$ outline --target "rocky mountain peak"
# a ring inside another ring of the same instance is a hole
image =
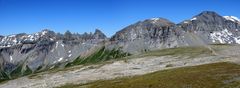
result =
[[[199,14],[195,16],[188,20],[186,20],[180,23],[181,27],[186,31],[203,31],[208,32],[215,31],[219,31],[223,30],[227,28],[228,29],[234,29],[232,28],[236,26],[231,26],[231,28],[227,25],[225,24],[234,25],[234,23],[232,22],[227,21],[224,17],[220,15],[215,12],[211,11],[204,11]]]
[[[0,39],[4,37],[5,36],[0,35]]]
[[[222,24],[226,24],[222,22],[225,22],[226,20],[229,21],[236,23],[240,23],[240,19],[237,18],[239,17],[231,16],[222,16],[215,12],[211,11],[203,11],[203,12],[195,16],[191,19],[191,21],[194,20],[202,21],[210,23],[214,23],[212,22],[217,23],[218,23],[222,25]]]
[[[96,39],[106,39],[107,38],[105,34],[101,31],[98,29],[96,29],[94,33],[95,40]]]
[[[94,34],[90,33],[91,34],[86,33],[81,35],[82,34],[73,34],[70,32],[69,31],[64,34],[64,35],[59,33],[55,33],[55,32],[48,29],[45,29],[40,32],[35,33],[31,34],[22,33],[18,34],[11,35],[5,36],[0,36],[0,48],[5,47],[10,47],[15,45],[24,44],[38,44],[42,42],[47,43],[54,42],[59,40],[72,41],[74,40],[80,42],[83,40],[85,41],[93,39],[106,39],[106,35],[103,33],[98,29],[97,28]]]
[[[45,29],[43,31],[32,34],[21,33],[17,34],[10,35],[6,36],[2,36],[2,38],[0,38],[0,47],[9,47],[20,44],[32,44],[42,40],[45,40],[54,41],[54,40],[56,37],[55,32]]]
[[[221,16],[219,14],[213,11],[204,11],[197,15],[198,16],[209,16],[207,15],[214,16]]]
[[[203,11],[202,13],[198,14],[199,15],[192,17],[194,18],[190,20],[196,20],[201,22],[210,23],[214,23],[223,24],[223,23],[225,19],[220,15],[215,12],[211,11]]]
[[[238,43],[239,45],[239,33],[240,25],[239,25],[237,17],[226,16],[222,16],[212,11],[205,11],[195,16],[191,19],[190,20],[186,20],[180,23],[179,26],[184,30],[191,33],[194,33],[194,35],[197,35],[203,38],[205,42],[208,42],[208,44],[213,43],[227,43],[229,44],[234,43]]]
[[[50,37],[55,37],[56,33],[55,32],[48,29],[45,29],[40,32],[36,33],[36,34],[41,36],[42,38],[43,36]]]
[[[126,27],[120,31],[117,32],[111,39],[112,41],[121,40],[125,41],[130,40],[140,39],[143,38],[143,39],[148,38],[158,37],[162,34],[160,33],[169,29],[175,25],[174,23],[169,21],[169,20],[162,18],[149,18],[151,19],[147,19],[143,21],[140,21],[136,23]],[[167,33],[166,31],[165,33]]]
[[[138,22],[144,24],[149,24],[161,26],[169,26],[174,25],[174,23],[164,18],[149,18],[151,19],[147,19],[141,22]]]
[[[45,29],[40,32],[44,35],[50,32],[50,30],[49,29]]]
[[[185,25],[188,24],[197,23],[201,22],[206,23],[214,23],[223,24],[222,21],[223,23],[225,19],[220,15],[213,11],[204,11],[199,14],[195,16],[194,16],[190,19],[184,21],[179,24],[184,26],[185,23]]]

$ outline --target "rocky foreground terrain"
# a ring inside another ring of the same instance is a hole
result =
[[[63,34],[58,33],[48,30],[44,30],[40,32],[32,34],[27,34],[23,33],[19,34],[4,36],[0,36],[0,73],[1,88],[20,88],[24,87],[35,88],[57,87],[69,84],[83,84],[102,79],[112,79],[120,77],[141,75],[161,70],[212,63],[223,62],[239,63],[240,48],[238,44],[240,44],[240,22],[238,18],[233,16],[223,16],[211,11],[205,11],[187,20],[176,24],[164,18],[152,18],[141,21],[126,27],[119,31],[110,38],[108,38],[98,29],[93,33],[86,33],[82,34],[67,32]]]
[[[212,54],[210,50],[204,47],[189,47],[173,49],[162,50],[158,51],[154,51],[150,53],[144,53],[144,55],[125,58],[121,60],[114,61],[110,61],[93,65],[82,66],[82,65],[60,70],[52,71],[48,71],[40,73],[36,73],[36,74],[15,79],[16,80],[11,80],[7,82],[0,85],[1,88],[47,88],[58,87],[63,86],[69,84],[73,85],[74,84],[83,84],[99,80],[104,80],[117,78],[122,77],[130,76],[141,75],[163,70],[183,67],[214,63],[223,62],[227,62],[240,64],[239,54],[240,52],[232,53],[224,53],[226,52],[230,52],[233,50],[239,50],[240,46],[216,45],[212,45],[213,50],[216,50],[217,53],[222,55],[216,55]],[[238,78],[236,81],[240,81]],[[70,87],[65,87],[68,88]]]

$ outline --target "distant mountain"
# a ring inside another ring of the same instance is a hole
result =
[[[188,32],[194,32],[194,34],[202,38],[204,42],[205,42],[208,44],[219,43],[236,44],[240,44],[240,31],[240,25],[238,21],[236,20],[229,20],[230,18],[223,17],[216,13],[211,11],[205,11],[193,17],[192,19],[184,21],[177,25],[180,27],[184,30]]]
[[[94,39],[106,39],[107,38],[105,34],[101,31],[98,29],[96,29],[93,35],[94,37]]]
[[[45,29],[40,32],[32,34],[21,33],[19,34],[4,36],[0,36],[1,41],[0,42],[0,47],[10,47],[15,45],[24,44],[34,44],[39,42],[42,41],[54,42],[60,40],[64,40],[68,41],[69,40],[73,40],[81,42],[88,40],[97,39],[104,39],[108,38],[99,30],[97,28],[94,34],[90,33],[91,34],[86,33],[82,34],[72,34],[72,33],[68,31],[64,34],[62,34],[56,33],[47,29]]]
[[[77,59],[77,58],[86,56],[93,53],[102,47],[104,47],[109,50],[117,48],[129,53],[135,54],[152,50],[185,46],[204,46],[210,44],[240,44],[240,23],[238,18],[233,16],[222,16],[214,12],[210,11],[205,11],[193,17],[192,18],[176,24],[166,19],[162,18],[154,18],[143,20],[128,26],[117,32],[111,38],[107,38],[105,34],[98,29],[96,29],[95,33],[83,33],[85,34],[72,33],[68,31],[63,34],[52,32],[54,31],[46,30],[32,34],[21,33],[19,34],[4,36],[0,36],[0,70],[6,72],[10,73],[15,70],[16,70],[19,65],[24,65],[25,69],[30,69],[33,71],[39,70],[43,70],[47,68],[52,68],[56,66],[63,67],[67,64]]]
[[[240,26],[238,18],[233,16],[228,17],[224,16],[225,17],[221,16],[215,12],[211,11],[205,11],[187,20],[186,20],[178,24],[175,24],[166,19],[162,18],[155,18],[149,19],[142,21],[140,21],[125,28],[117,32],[111,39],[111,41],[115,41],[115,43],[119,46],[123,47],[124,50],[130,52],[135,52],[151,50],[156,49],[168,48],[184,46],[195,46],[211,44],[217,44],[221,43],[224,44],[240,44],[240,33],[239,35]]]
[[[128,52],[137,53],[140,51],[145,51],[162,48],[167,48],[176,47],[178,46],[177,42],[181,32],[182,32],[182,30],[178,30],[173,22],[170,22],[169,20],[162,18],[153,18],[142,21],[140,21],[125,28],[117,32],[110,40],[110,41],[114,41],[117,46],[119,46],[123,47],[123,50]]]
[[[125,28],[117,32],[112,38],[112,40],[131,40],[138,39],[153,38],[157,38],[162,36],[160,35],[164,35],[163,33],[164,31],[162,30],[171,31],[167,29],[169,29],[175,25],[174,23],[167,20],[168,19],[160,18],[151,18],[153,19],[149,19],[142,21],[140,21]]]
[[[94,34],[90,33],[78,34],[72,34],[72,33],[68,31],[64,34],[56,33],[52,31],[46,29],[42,31],[37,33],[31,34],[22,33],[13,35],[6,36],[2,36],[0,42],[0,62],[1,70],[5,71],[9,73],[10,73],[18,67],[23,64],[27,67],[33,71],[39,70],[43,70],[47,68],[53,67],[56,65],[60,65],[58,64],[63,63],[62,66],[66,65],[64,63],[72,61],[78,57],[83,56],[89,53],[92,53],[103,46],[104,45],[100,43],[108,38],[99,30],[96,30]]]

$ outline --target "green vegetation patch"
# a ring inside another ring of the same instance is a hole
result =
[[[4,71],[3,72],[0,68],[0,84],[2,82],[10,79],[9,75]]]
[[[128,53],[124,52],[120,49],[114,49],[110,50],[105,48],[106,47],[102,47],[102,48],[98,50],[98,51],[87,57],[83,58],[84,57],[79,57],[72,62],[69,63],[65,66],[67,67],[76,65],[89,64],[93,64],[106,61],[114,59],[117,59],[125,57],[131,55]]]
[[[211,50],[209,48],[203,47],[180,47],[178,48],[163,49],[161,50],[150,51],[142,55],[145,56],[165,56],[169,55],[174,56],[187,56],[191,57],[189,58],[194,57],[205,54],[212,55],[213,55]]]
[[[111,80],[97,81],[91,83],[85,84],[77,84],[79,85],[73,84],[67,84],[58,88],[86,88],[84,87],[91,88],[223,88],[239,88],[240,86],[240,65],[235,64],[231,63],[221,62],[223,63],[218,63],[202,65],[198,66],[187,67],[171,69],[152,73],[144,75],[131,77],[119,78]]]
[[[0,82],[2,82],[8,80],[14,79],[22,76],[28,75],[33,73],[33,71],[27,66],[29,65],[25,65],[21,64],[17,66],[14,70],[9,73],[6,72],[2,70],[0,70]]]

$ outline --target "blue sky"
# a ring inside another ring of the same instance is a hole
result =
[[[47,28],[56,32],[64,33],[66,30],[70,30],[72,32],[84,33],[85,32],[94,32],[97,27],[104,32],[108,36],[112,36],[116,32],[127,26],[136,22],[140,20],[156,17],[162,17],[168,19],[173,22],[178,23],[186,19],[189,19],[193,16],[198,14],[203,11],[214,11],[222,15],[231,15],[235,16],[240,17],[240,0],[0,0],[0,35],[6,35],[20,33],[24,32],[27,33],[35,33]]]

